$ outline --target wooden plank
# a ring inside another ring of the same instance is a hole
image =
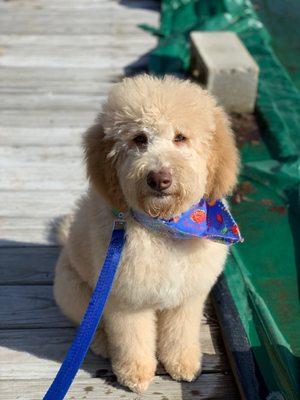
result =
[[[71,68],[27,67],[20,67],[12,66],[8,67],[2,66],[0,69],[0,87],[8,87],[12,85],[19,85],[22,89],[22,84],[29,87],[31,83],[34,86],[38,84],[40,85],[54,83],[60,84],[60,90],[64,91],[66,85],[67,90],[69,84],[73,83],[74,86],[82,84],[85,85],[92,84],[96,87],[106,88],[108,85],[117,80],[118,76],[123,69],[124,65],[115,65],[111,68],[107,69],[103,68],[89,68],[86,66]]]
[[[20,379],[24,380],[39,379],[49,379],[54,376],[68,349],[73,339],[76,332],[74,328],[56,329],[36,329],[0,330],[0,387],[1,385],[1,380]],[[90,351],[85,361],[77,375],[78,378],[86,378],[96,374],[99,369],[111,370],[109,361],[95,355]]]
[[[75,335],[75,328],[56,328],[46,329],[32,329],[0,330],[0,386],[1,380],[18,379],[28,380],[35,379],[49,379],[53,377],[64,357]],[[207,373],[212,372],[221,372],[228,371],[228,366],[221,346],[217,348],[211,336],[220,334],[218,326],[213,326],[203,325],[201,328],[201,340],[202,350],[204,354],[203,359],[203,372]],[[111,375],[111,369],[110,362],[89,352],[85,361],[77,376],[78,378],[82,378],[91,376],[99,376],[101,370],[106,369]],[[165,374],[164,369],[160,365],[157,370],[157,374]]]
[[[57,34],[76,35],[78,34],[87,35],[99,34],[103,32],[107,34],[110,32],[121,33],[125,32],[128,34],[135,32],[146,35],[148,34],[142,31],[137,25],[139,22],[150,23],[157,23],[159,18],[158,13],[154,10],[137,10],[133,9],[127,10],[121,7],[113,8],[109,6],[105,8],[101,3],[99,8],[95,8],[85,7],[78,9],[71,7],[59,8],[61,9],[47,7],[35,8],[25,7],[20,13],[14,10],[9,5],[6,9],[1,6],[0,21],[2,34],[22,34],[25,32],[29,34],[37,33],[38,35],[43,33],[50,37]],[[8,26],[11,21],[15,21],[15,26]],[[57,30],[58,26],[62,28],[65,23],[65,29]],[[125,10],[126,12],[126,18],[122,18]],[[53,30],[46,31],[46,26]],[[71,22],[78,26],[73,27]]]
[[[58,18],[59,16],[64,17],[67,22],[73,21],[80,22],[89,18],[92,25],[100,25],[103,27],[107,27],[110,21],[111,26],[115,27],[118,23],[122,26],[133,26],[136,30],[136,17],[138,17],[142,20],[147,21],[157,21],[159,17],[157,14],[156,10],[129,9],[123,7],[110,5],[99,2],[98,6],[88,6],[74,7],[73,5],[68,7],[30,7],[30,5],[23,8],[21,12],[12,13],[13,9],[9,6],[5,7],[1,7],[2,14],[12,20],[12,14],[16,21],[21,21],[22,15],[24,19],[23,23],[30,21],[39,22],[46,21],[50,24],[54,22],[63,22]],[[122,15],[126,10],[127,18],[122,20]],[[32,27],[27,25],[27,32],[29,33]],[[99,24],[99,16],[102,16],[101,24]],[[49,32],[49,36],[51,37],[51,32]]]
[[[31,165],[32,169],[28,166],[24,165],[23,171],[19,170],[15,172],[12,168],[7,170],[7,177],[0,177],[0,190],[9,190],[10,187],[12,191],[17,190],[45,190],[49,191],[64,190],[69,190],[76,191],[80,186],[84,192],[87,187],[87,182],[84,171],[84,168],[79,164],[74,161],[74,163],[66,163],[65,168],[73,168],[73,175],[71,170],[66,171],[62,171],[62,166],[48,163],[39,171],[36,166]],[[60,176],[60,181],[55,179],[55,172]],[[23,164],[18,164],[17,168],[23,168]],[[40,180],[44,175],[45,182]],[[47,167],[53,167],[52,171]],[[32,175],[28,177],[28,173]]]
[[[25,113],[29,110],[37,111],[37,110],[45,110],[53,111],[63,109],[67,112],[69,110],[75,114],[77,110],[82,111],[86,110],[91,112],[94,111],[94,118],[100,110],[101,103],[106,99],[106,95],[102,95],[98,93],[94,94],[86,94],[82,93],[77,96],[51,92],[44,93],[32,94],[31,93],[25,94],[20,93],[17,97],[14,93],[8,93],[2,98],[0,108],[2,110],[21,110]]]
[[[52,328],[71,327],[72,325],[60,312],[53,299],[52,286],[46,285],[25,285],[21,286],[17,285],[13,285],[9,286],[1,286],[0,295],[0,329],[45,328],[51,327]],[[209,305],[203,318],[203,323],[211,322],[209,317],[211,314],[210,310],[211,306]]]
[[[55,192],[51,193],[53,196],[53,201],[47,199],[43,202],[39,201],[44,196],[39,196],[39,192],[35,197],[32,193],[31,201],[22,201],[22,197],[6,206],[0,218],[1,227],[0,230],[0,247],[4,247],[20,245],[25,245],[30,246],[38,244],[57,244],[52,232],[52,226],[54,219],[62,215],[67,214],[73,211],[76,205],[76,201],[84,192],[74,192],[73,197],[64,196],[57,189],[58,199],[55,198]],[[18,192],[15,193],[11,192],[11,196],[6,197],[11,198],[18,196]],[[46,197],[50,193],[46,191]],[[62,199],[61,203],[58,198]],[[0,205],[5,203],[0,202]]]
[[[51,225],[51,220],[49,217],[49,220],[43,221],[29,219],[29,220],[20,220],[20,226],[16,225],[19,223],[18,219],[11,219],[6,222],[5,226],[1,227],[0,248],[5,247],[27,247],[47,245],[54,246],[52,245],[57,245],[55,238],[49,233],[49,228],[46,226]]]
[[[126,32],[127,34],[135,32],[146,35],[137,25],[138,21],[146,23],[152,23],[157,21],[157,16],[155,12],[151,11],[137,21],[135,11],[128,13],[126,18],[122,20],[122,11],[118,10],[106,9],[101,8],[93,10],[86,9],[78,10],[67,8],[59,10],[53,9],[43,8],[41,9],[27,10],[27,12],[15,13],[14,18],[19,27],[9,27],[7,22],[12,20],[11,11],[2,10],[0,17],[0,23],[4,25],[1,29],[2,34],[22,34],[26,31],[27,34],[45,34],[50,37],[57,34],[74,35],[80,34],[85,35],[90,35],[113,32],[118,33]],[[66,27],[71,27],[72,21],[83,28],[84,23],[90,22],[90,25],[81,30],[73,28],[74,29],[56,30],[47,32],[41,29],[45,23],[50,27],[60,27],[65,23]],[[101,23],[98,22],[101,17]],[[30,22],[33,24],[29,27]]]
[[[147,399],[158,400],[181,400],[210,399],[234,400],[240,398],[235,388],[232,376],[229,374],[215,373],[217,374],[202,374],[195,382],[189,383],[184,383],[176,382],[165,376],[156,376],[151,383],[146,393],[142,395],[138,395],[127,390],[116,383],[114,377],[110,377],[85,379],[76,379],[66,397],[66,400],[100,400],[113,399],[118,400],[122,399],[139,400]],[[1,398],[7,400],[14,400],[18,399],[27,400],[39,400],[43,397],[51,382],[50,380],[32,380],[29,385],[28,381],[18,380],[16,381],[3,381],[0,383],[1,387]]]
[[[40,218],[47,218],[45,219],[53,218],[72,211],[75,207],[77,201],[84,193],[81,188],[76,191],[57,191],[53,192],[49,191],[37,191],[33,197],[32,191],[18,191],[17,193],[12,191],[0,191],[0,220],[3,218],[7,219],[10,218],[33,218],[35,221]]]
[[[52,67],[76,68],[87,65],[91,68],[108,68],[114,65],[119,64],[123,66],[135,61],[142,54],[154,47],[156,42],[153,36],[147,43],[145,47],[145,37],[138,34],[131,35],[132,39],[126,40],[121,33],[120,40],[115,40],[114,32],[108,33],[111,29],[110,24],[105,35],[75,35],[74,37],[67,35],[55,35],[50,37],[43,35],[0,35],[1,51],[0,66],[29,67]],[[6,20],[2,22],[0,17],[0,24],[4,24]],[[63,17],[59,15],[59,20]]]
[[[75,161],[66,160],[64,166],[47,160],[39,164],[34,162],[22,163],[15,162],[10,165],[3,162],[1,162],[0,167],[5,168],[5,175],[0,175],[0,190],[45,190],[49,191],[54,190],[77,190],[81,187],[84,190],[87,186],[87,182],[84,167],[81,162],[81,160],[73,160]]]
[[[114,30],[111,25],[111,16],[106,23],[100,24],[101,15],[99,15],[91,21],[89,17],[78,18],[76,21],[66,18],[64,22],[62,15],[56,20],[49,20],[49,18],[39,18],[39,20],[31,21],[34,18],[20,19],[14,21],[3,14],[1,15],[0,22],[1,30],[2,34],[8,34],[25,35],[29,33],[35,35],[49,35],[51,38],[51,34],[58,35],[78,35],[82,34],[87,35],[99,35],[99,37],[104,34],[111,33],[111,35],[121,36],[125,32],[132,35],[141,34],[141,29],[136,26],[138,21],[141,23],[148,23],[154,26],[159,25],[151,19],[134,19],[130,21],[127,21],[128,25],[120,24]],[[145,45],[144,52],[148,51],[154,46],[147,46],[148,38],[150,34],[145,32]],[[30,27],[29,32],[27,26],[32,22],[34,22]]]
[[[75,127],[61,127],[63,128],[55,127],[49,128],[37,127],[33,128],[23,127],[14,127],[11,126],[7,127],[0,127],[0,144],[1,148],[6,147],[11,147],[16,148],[25,146],[26,147],[34,147],[43,146],[47,147],[52,146],[66,147],[73,146],[80,146],[82,142],[82,138],[85,128]]]
[[[160,5],[145,10],[141,1],[141,7],[126,7],[127,3],[126,0],[122,4],[112,1],[110,5],[108,2],[90,3],[78,2],[77,7],[74,3],[68,4],[61,4],[57,2],[49,6],[36,1],[34,3],[27,0],[26,5],[22,7],[22,1],[14,1],[7,5],[0,3],[2,14],[6,14],[12,18],[13,12],[14,10],[17,15],[16,15],[20,20],[22,15],[26,18],[34,18],[39,21],[43,18],[57,16],[60,14],[74,20],[79,19],[81,17],[88,18],[89,14],[92,22],[96,20],[95,16],[99,16],[99,14],[103,14],[103,18],[99,25],[103,25],[108,21],[105,17],[114,15],[120,19],[120,23],[126,24],[126,19],[125,21],[120,18],[125,11],[129,20],[133,20],[135,17],[151,19],[152,21],[159,18],[157,11]],[[118,20],[111,18],[111,24],[115,25]],[[29,31],[31,27],[27,25],[27,30]],[[51,32],[49,32],[49,36],[51,36]]]
[[[22,127],[26,126],[28,128],[35,127],[33,128],[56,127],[80,128],[86,129],[94,120],[96,116],[95,114],[95,110],[76,110],[78,111],[59,109],[53,110],[49,109],[37,110],[27,110],[21,114],[21,111],[13,109],[11,110],[1,110],[1,115],[0,128],[9,126],[16,127]],[[22,115],[22,118],[19,117]]]
[[[124,0],[121,5],[118,1],[112,0],[101,0],[101,2],[98,0],[86,0],[82,1],[70,0],[65,0],[64,2],[58,1],[60,0],[53,1],[49,4],[46,0],[26,0],[26,7],[20,8],[22,5],[22,0],[14,1],[14,2],[8,6],[3,2],[0,3],[0,10],[4,11],[8,9],[8,7],[15,8],[21,10],[25,12],[32,9],[42,10],[43,8],[56,10],[60,10],[64,9],[71,10],[87,10],[91,11],[95,9],[100,9],[102,10],[109,9],[114,11],[117,10],[129,8],[134,9],[139,9],[135,11],[138,12],[140,17],[147,9],[147,15],[149,14],[149,10],[153,10],[158,11],[160,6],[157,4],[157,0]]]
[[[58,164],[64,164],[65,160],[68,159],[68,162],[80,162],[83,157],[83,153],[82,149],[80,145],[71,145],[63,147],[52,144],[52,146],[45,147],[27,146],[25,148],[20,146],[12,147],[0,147],[0,165],[4,167],[7,166],[12,166],[28,162],[32,163],[40,163],[46,161],[54,162]],[[17,164],[15,164],[15,160],[17,160]]]
[[[55,265],[59,256],[60,248],[47,246],[34,247],[0,248],[0,281],[1,285],[28,285],[32,284],[41,285],[41,284],[46,285],[52,284]]]
[[[99,53],[90,51],[92,50],[90,49],[81,48],[74,52],[74,49],[57,51],[54,48],[52,52],[45,50],[44,52],[33,54],[29,58],[27,49],[21,49],[18,51],[12,52],[5,48],[0,58],[0,66],[35,67],[49,67],[56,68],[58,67],[71,68],[83,66],[88,62],[91,68],[111,68],[116,63],[124,66],[137,61],[137,54],[133,51],[124,53],[124,49],[120,48],[115,50],[115,51]],[[140,60],[140,65],[146,66],[146,58]],[[141,51],[146,49],[144,47]]]
[[[117,49],[126,46],[125,48],[131,51],[130,46],[136,46],[145,45],[145,32],[141,30],[139,35],[133,35],[128,32],[126,32],[116,40],[113,36],[106,33],[99,38],[99,35],[88,35],[84,34],[78,35],[53,35],[49,36],[41,35],[33,35],[29,34],[25,35],[13,34],[0,34],[0,43],[3,43],[7,47],[12,47],[14,52],[16,49],[29,47],[31,54],[32,52],[31,46],[34,46],[34,52],[38,49],[44,49],[48,47],[49,49],[53,50],[53,48],[57,49],[64,48],[73,50],[79,47],[84,47],[86,48],[93,47],[89,50],[95,51],[95,47],[97,48],[97,52],[101,52],[105,49]],[[152,36],[150,40],[155,44],[155,40]],[[139,48],[133,49],[138,52]],[[46,13],[49,13],[48,8]]]
[[[61,314],[54,301],[52,291],[52,286],[40,285],[42,286],[2,286],[0,292],[0,329],[23,328],[60,327],[69,327],[73,325]]]
[[[97,7],[106,8],[104,7],[109,7],[113,9],[120,7],[120,6],[125,7],[135,8],[150,9],[155,8],[153,9],[158,10],[157,0],[124,0],[121,5],[115,0],[101,0],[101,2],[98,0],[65,0],[62,2],[59,0],[52,0],[50,4],[45,0],[26,0],[26,6],[25,10],[29,8],[35,8],[39,9],[42,7],[58,9],[72,7],[72,9],[83,9]],[[22,0],[14,0],[14,5],[18,7],[22,6]],[[7,8],[6,2],[0,3],[0,7]]]
[[[11,82],[7,81],[0,81],[0,96],[9,96],[9,102],[13,104],[10,96],[19,94],[22,96],[28,95],[29,96],[35,95],[36,96],[50,96],[49,93],[53,95],[59,96],[63,95],[68,96],[79,96],[83,95],[83,97],[88,96],[90,97],[90,101],[100,99],[102,102],[106,95],[108,90],[102,87],[93,81],[83,81],[79,83],[72,81],[64,82],[62,87],[62,82],[50,82],[38,83],[32,82],[32,86],[29,81],[16,81]],[[2,107],[3,109],[8,108],[6,104]]]

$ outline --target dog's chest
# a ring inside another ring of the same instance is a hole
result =
[[[201,239],[176,240],[150,233],[142,229],[134,227],[128,230],[126,245],[113,293],[118,300],[135,307],[149,306],[161,309],[173,307],[181,303],[187,298],[200,293],[205,297],[214,283],[223,266],[227,251],[225,246]]]

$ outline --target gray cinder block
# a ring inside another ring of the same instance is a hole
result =
[[[192,61],[191,66],[193,75],[197,76],[205,84],[208,91],[215,96],[219,103],[223,105],[227,111],[241,113],[252,112],[254,108],[257,91],[258,77],[259,69],[256,63],[245,47],[235,33],[224,31],[205,32],[195,31],[191,33],[192,55]]]

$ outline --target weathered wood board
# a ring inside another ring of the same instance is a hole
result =
[[[98,378],[80,379],[77,383],[73,385],[65,400],[76,400],[80,399],[97,400],[105,399],[118,400],[126,399],[135,400],[145,399],[150,400],[199,400],[197,399],[215,400],[219,399],[226,400],[234,400],[239,399],[237,392],[233,390],[234,383],[231,376],[220,373],[214,374],[203,374],[195,382],[189,383],[182,383],[176,382],[165,376],[156,376],[145,395],[141,396],[125,390],[116,383],[114,377],[109,375],[102,378]],[[31,380],[29,384],[27,380],[19,380],[15,381],[0,381],[1,395],[4,400],[40,400],[50,384],[50,380]]]

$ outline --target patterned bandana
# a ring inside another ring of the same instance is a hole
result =
[[[180,215],[169,220],[151,217],[141,212],[135,210],[131,210],[133,217],[141,224],[147,228],[174,238],[184,239],[188,239],[192,237],[200,237],[223,243],[229,245],[243,241],[238,227],[224,202],[220,200],[209,202],[202,198],[199,203],[193,206],[187,211]]]

